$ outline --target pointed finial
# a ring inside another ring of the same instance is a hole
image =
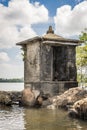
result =
[[[50,33],[54,34],[54,32],[51,25],[50,27],[49,25],[49,28],[47,32],[47,34]]]

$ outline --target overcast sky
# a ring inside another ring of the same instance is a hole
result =
[[[83,28],[87,28],[87,0],[0,0],[0,78],[20,78],[24,76],[23,72],[24,72],[23,62],[22,59],[21,54],[20,47],[16,46],[16,43],[23,40],[28,39],[37,35],[41,36],[42,35],[47,31],[49,25],[52,25],[55,32],[55,33],[60,35],[64,37],[73,38],[78,38],[79,33],[85,29]]]

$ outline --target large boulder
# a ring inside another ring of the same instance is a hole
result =
[[[22,93],[21,102],[20,100],[20,105],[25,106],[32,107],[36,108],[45,107],[50,104],[49,97],[49,95],[48,94],[44,94],[42,91],[34,89],[26,88],[25,88]]]
[[[80,100],[76,102],[75,102],[72,108],[71,110],[70,108],[69,115],[72,117],[77,117],[82,119],[87,120],[87,98],[84,98]]]
[[[1,93],[0,91],[0,104],[4,105],[11,106],[12,104],[11,96],[6,92],[2,91]]]
[[[21,104],[24,106],[33,107],[35,104],[35,96],[31,89],[29,88],[25,88],[22,93]]]

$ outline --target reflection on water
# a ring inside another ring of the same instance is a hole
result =
[[[34,110],[36,109],[32,110],[26,109],[24,111],[25,126],[26,130],[87,130],[87,127],[86,122],[82,122],[74,119],[75,120],[73,120],[68,117],[66,112],[61,110],[50,110],[44,109]]]
[[[68,117],[66,112],[61,110],[55,110],[39,109],[26,109],[21,107],[21,108],[17,106],[13,106],[12,108],[10,107],[0,107],[0,130],[87,130],[87,122],[80,121],[73,119],[71,119]]]

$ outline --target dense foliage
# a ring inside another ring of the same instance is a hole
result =
[[[81,83],[83,80],[83,82],[87,81],[87,76],[86,72],[87,68],[87,29],[85,29],[84,32],[82,32],[79,38],[82,42],[83,41],[80,47],[79,45],[76,50],[77,54],[76,52],[76,60],[78,72],[78,79]]]

